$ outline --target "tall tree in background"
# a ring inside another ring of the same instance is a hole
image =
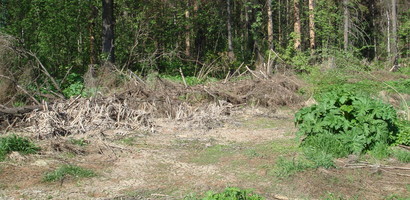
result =
[[[350,16],[348,4],[349,4],[349,0],[343,0],[343,4],[344,12],[343,17],[344,15],[344,32],[343,30],[344,36],[344,50],[347,51],[349,47],[349,29],[350,25],[349,20]]]
[[[234,54],[233,44],[232,37],[232,30],[231,13],[231,0],[227,0],[227,24],[228,42],[228,52],[230,59],[234,59],[235,55]]]
[[[114,47],[114,26],[115,22],[114,15],[114,0],[102,0],[102,10],[103,8],[102,17],[103,32],[102,41],[102,53],[107,55],[107,61],[113,63],[115,62]]]
[[[396,66],[397,65],[398,57],[398,45],[397,38],[398,40],[397,33],[397,0],[391,0],[391,21],[392,25],[391,42],[391,64],[392,66]]]
[[[297,51],[301,51],[301,27],[300,10],[300,0],[295,0],[293,1],[294,15],[295,20],[294,25],[294,35],[295,33],[294,40],[294,49]]]
[[[187,2],[187,7],[185,11],[185,16],[187,23],[186,21],[185,43],[185,54],[188,58],[190,56],[191,46],[191,34],[190,17],[190,4],[189,0]]]
[[[268,33],[268,37],[269,49],[272,49],[273,47],[273,27],[272,10],[272,0],[267,0],[267,11],[268,21],[267,25]]]
[[[316,45],[315,38],[315,21],[314,16],[315,4],[315,0],[309,0],[309,27],[310,45],[311,53],[313,54]]]

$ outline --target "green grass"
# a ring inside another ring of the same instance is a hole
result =
[[[401,162],[406,163],[410,163],[410,151],[399,149],[393,150],[393,153],[392,153],[395,158]]]
[[[184,200],[263,200],[264,198],[258,195],[253,193],[251,190],[247,190],[234,187],[227,187],[223,192],[217,193],[216,193],[212,191],[208,191],[204,197],[197,197],[194,195],[190,195],[185,197]]]
[[[0,161],[4,160],[6,157],[8,153],[15,151],[24,154],[33,154],[40,150],[40,148],[36,146],[27,138],[18,136],[16,135],[12,135],[8,136],[2,137],[0,139]]]
[[[275,165],[274,172],[277,177],[285,178],[302,171],[313,168],[313,166],[308,160],[301,158],[295,158],[287,159],[283,157],[279,157]]]
[[[214,164],[218,162],[221,158],[231,156],[234,152],[234,151],[233,147],[226,145],[216,145],[208,148],[204,149],[197,154],[196,154],[194,158],[191,159],[191,161],[198,164],[205,165]]]
[[[69,140],[71,144],[77,145],[80,146],[85,146],[89,144],[89,141],[88,141],[84,139],[73,139],[73,138]]]
[[[59,181],[63,179],[68,176],[76,178],[85,178],[92,177],[96,176],[96,173],[95,173],[91,170],[83,168],[78,166],[72,165],[64,165],[60,167],[52,172],[46,173],[43,178],[43,181],[46,182],[50,182]]]
[[[128,146],[133,146],[136,142],[136,138],[132,137],[125,137],[127,138],[122,138],[124,139],[118,140],[123,144],[124,144]]]

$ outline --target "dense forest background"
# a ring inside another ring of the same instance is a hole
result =
[[[178,75],[182,72],[187,76],[224,78],[227,73],[235,71],[241,65],[271,73],[281,67],[295,69],[300,72],[308,72],[310,66],[327,64],[327,67],[341,67],[355,62],[364,69],[374,67],[393,69],[407,66],[410,55],[410,2],[406,0],[257,0],[187,0],[183,1],[171,0],[144,0],[140,1],[122,0],[67,0],[61,1],[39,0],[1,0],[0,21],[0,31],[2,35],[2,44],[12,46],[12,52],[3,48],[0,74],[11,81],[19,82],[28,76],[43,80],[31,87],[48,89],[69,96],[64,90],[83,80],[85,73],[111,62],[120,71],[130,70],[138,74],[146,75],[154,71],[161,74]],[[39,68],[26,67],[34,63]]]

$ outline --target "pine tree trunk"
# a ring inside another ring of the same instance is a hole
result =
[[[272,10],[272,0],[267,0],[267,6],[268,24],[267,28],[268,30],[268,38],[269,48],[272,49],[273,47],[273,27]]]
[[[348,6],[349,2],[349,0],[343,0],[344,12],[344,50],[347,51],[349,47],[349,28],[350,24],[349,23],[349,19],[350,15]]]
[[[115,22],[114,17],[114,0],[102,0],[102,5],[103,11],[102,16],[103,30],[102,43],[103,41],[102,48],[102,53],[107,55],[107,61],[113,63],[115,62],[114,49],[114,26]]]
[[[187,8],[187,10],[185,12],[185,17],[187,21],[187,24],[185,28],[186,29],[185,36],[185,54],[188,58],[190,56],[191,46],[191,36],[189,23],[190,15],[189,8]]]
[[[309,26],[310,44],[310,48],[313,55],[313,53],[316,45],[315,40],[315,26],[314,11],[315,1],[313,0],[309,0]]]
[[[233,43],[232,38],[232,34],[231,17],[231,0],[227,0],[227,23],[228,41],[228,55],[230,59],[234,59],[235,55],[234,54]]]
[[[397,38],[398,40],[397,33],[397,0],[391,0],[392,9],[391,16],[392,29],[391,38],[391,64],[394,68],[398,63],[397,64],[398,59],[398,43]]]
[[[294,15],[295,19],[294,26],[294,32],[295,36],[294,41],[294,47],[296,51],[301,51],[301,28],[300,11],[300,7],[299,9],[300,4],[299,0],[294,0],[294,5],[293,3],[294,11]]]

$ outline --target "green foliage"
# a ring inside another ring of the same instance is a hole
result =
[[[234,187],[228,187],[230,188],[226,188],[223,192],[217,193],[212,192],[214,191],[208,191],[204,198],[188,197],[183,198],[186,200],[263,200],[264,198],[256,194],[252,193],[252,191],[250,190],[246,190]]]
[[[63,179],[68,176],[70,176],[76,178],[84,178],[93,177],[97,175],[91,170],[82,168],[82,167],[77,166],[73,165],[63,165],[54,171],[46,174],[44,175],[43,180],[45,182],[50,182],[59,181]]]
[[[295,116],[295,123],[299,126],[298,135],[306,137],[302,144],[308,146],[312,145],[317,146],[312,140],[316,140],[323,141],[322,137],[330,139],[332,143],[347,149],[345,151],[340,148],[324,148],[327,153],[337,157],[344,156],[351,153],[359,154],[373,149],[377,143],[388,144],[392,144],[398,132],[398,128],[396,124],[396,112],[391,106],[370,98],[358,95],[350,91],[347,91],[342,88],[322,95],[318,100],[318,104],[310,107],[304,108],[298,111]]]
[[[4,160],[7,154],[11,152],[16,151],[23,154],[33,154],[40,150],[40,148],[36,147],[29,139],[15,135],[9,135],[11,136],[1,137],[0,140],[0,161]]]
[[[399,132],[397,136],[396,143],[397,144],[401,144],[405,145],[410,146],[410,122],[405,120],[400,120],[395,123],[397,124],[399,128]]]

